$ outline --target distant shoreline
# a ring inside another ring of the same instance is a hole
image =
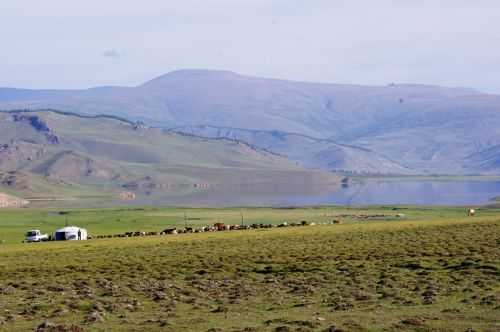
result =
[[[500,175],[354,175],[352,176],[347,176],[345,177],[355,181],[358,180],[373,180],[396,181],[500,181]]]

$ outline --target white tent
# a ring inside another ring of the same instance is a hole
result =
[[[87,240],[87,230],[83,228],[81,228],[74,226],[67,226],[56,231],[54,235],[54,239],[57,241],[72,240]]]

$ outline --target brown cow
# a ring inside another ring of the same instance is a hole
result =
[[[214,226],[217,231],[224,231],[225,229],[225,224],[223,223],[215,223]]]

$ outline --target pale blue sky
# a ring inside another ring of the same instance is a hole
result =
[[[170,71],[189,68],[224,69],[250,75],[309,81],[384,85],[390,82],[406,82],[473,87],[485,91],[500,93],[500,1],[494,0],[413,0],[201,0],[0,0],[0,86],[38,88],[80,88],[104,85],[135,85]]]

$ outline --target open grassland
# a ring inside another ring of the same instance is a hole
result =
[[[0,209],[0,243],[20,243],[23,239],[25,231],[29,229],[40,229],[44,232],[51,233],[67,224],[87,228],[91,235],[104,235],[115,234],[133,231],[160,231],[166,228],[190,226],[200,226],[211,225],[217,222],[228,224],[241,224],[243,216],[243,223],[247,225],[254,223],[276,224],[284,222],[292,223],[304,220],[317,223],[330,223],[335,219],[347,224],[357,224],[366,220],[356,217],[361,215],[370,216],[380,216],[369,221],[392,222],[396,220],[396,214],[404,214],[407,221],[431,222],[448,220],[452,221],[466,218],[466,209],[461,207],[434,207],[430,208],[422,207],[368,207],[364,208],[356,207],[326,206],[322,207],[286,208],[223,208],[219,209],[191,208],[159,208],[149,207],[102,209],[5,209]],[[479,210],[475,220],[500,218],[500,209],[484,208]]]
[[[445,208],[436,209],[412,208],[396,211],[391,208],[352,209],[327,207],[304,209],[243,209],[245,221],[274,222],[304,220],[323,222],[347,214],[353,214],[340,225],[317,226],[117,239],[35,244],[31,245],[7,244],[0,246],[0,331],[32,331],[42,324],[40,331],[462,331],[500,331],[500,214],[498,210],[480,210],[477,217],[465,218],[463,209]],[[2,234],[13,234],[14,225],[5,226],[5,220],[19,221],[24,227],[43,215],[48,225],[55,225],[67,218],[100,234],[135,229],[155,229],[168,225],[184,225],[184,211],[192,223],[205,224],[212,221],[239,222],[240,209],[200,210],[168,209],[120,210],[77,210],[61,215],[42,210],[2,211]],[[354,215],[406,213],[407,218],[403,221],[388,217],[382,220],[359,221]]]

